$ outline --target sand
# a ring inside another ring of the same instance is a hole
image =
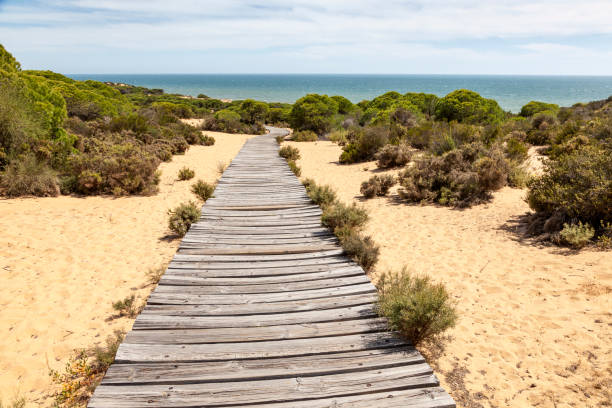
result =
[[[396,187],[389,198],[375,198],[363,202],[359,192],[360,183],[378,172],[374,162],[346,165],[337,164],[340,148],[330,142],[300,143],[290,142],[301,151],[302,176],[333,186],[345,202],[355,201],[367,208],[371,217],[366,230],[381,247],[380,260],[372,275],[373,281],[382,270],[398,270],[405,266],[411,271],[427,274],[444,283],[456,301],[460,319],[444,352],[433,364],[442,384],[457,401],[459,407],[598,407],[611,403],[612,373],[612,253],[586,249],[578,253],[562,248],[538,245],[520,239],[518,219],[530,210],[524,200],[525,190],[505,188],[495,193],[490,203],[463,210],[427,205],[409,205],[396,202]]]
[[[220,160],[228,164],[250,136],[205,132],[215,137],[215,146],[191,146],[185,155],[175,156],[171,162],[159,165],[162,172],[159,194],[147,197],[72,197],[0,199],[0,334],[0,397],[6,404],[17,392],[28,399],[28,406],[50,406],[52,401],[48,396],[55,388],[48,374],[49,368],[61,369],[74,350],[105,343],[105,339],[116,329],[129,330],[133,322],[130,318],[113,318],[116,314],[111,304],[134,293],[142,304],[152,289],[145,272],[168,264],[179,245],[179,239],[168,239],[167,210],[182,202],[196,199],[189,187],[199,178],[212,183],[218,178],[217,164]],[[177,173],[184,165],[196,171],[195,179],[177,182]]]

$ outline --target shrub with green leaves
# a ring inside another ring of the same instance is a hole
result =
[[[391,329],[397,331],[415,346],[425,343],[436,342],[445,331],[455,326],[458,318],[455,307],[444,285],[433,283],[429,277],[413,275],[404,268],[400,273],[387,272],[381,276],[378,283],[379,299],[377,306],[378,312],[381,316],[386,318]]]
[[[579,249],[587,245],[595,235],[595,229],[590,225],[579,222],[576,224],[569,224],[565,223],[562,229],[559,234],[560,238],[563,243]]]
[[[57,196],[60,192],[58,181],[57,173],[49,167],[44,162],[40,162],[34,155],[30,154],[22,159],[13,161],[7,167],[5,172],[0,174],[0,193],[6,196],[13,197],[26,195],[39,196]]]
[[[210,146],[214,145],[216,141],[214,137],[207,135],[200,135],[199,145],[200,144],[206,146]]]
[[[200,209],[195,203],[190,201],[190,202],[180,204],[178,207],[168,211],[169,219],[169,229],[181,237],[185,235],[189,229],[192,223],[197,222],[200,217]]]
[[[122,300],[117,301],[112,304],[112,306],[115,311],[119,312],[120,316],[134,317],[139,313],[139,309],[136,306],[135,302],[136,300],[135,295],[130,295],[132,296],[127,297]]]
[[[354,203],[349,205],[340,202],[336,202],[323,208],[323,213],[321,218],[323,225],[324,225],[334,231],[348,228],[349,229],[360,230],[364,226],[368,219],[368,215],[365,209],[358,206]]]
[[[348,228],[341,228],[336,230],[336,233],[345,252],[351,259],[362,267],[366,272],[370,272],[378,260],[380,250],[373,240],[370,236],[364,236],[354,229]]]
[[[322,207],[328,206],[336,202],[337,198],[336,192],[328,185],[318,185],[314,180],[310,179],[306,179],[302,182],[306,188],[307,193],[311,200],[316,204]]]
[[[590,225],[598,230],[601,225],[612,222],[612,155],[610,150],[602,146],[588,145],[545,162],[545,171],[542,177],[535,178],[528,183],[529,190],[527,200],[531,208],[536,211],[538,218],[546,220],[547,232],[559,231],[564,223],[575,224],[579,222]],[[553,218],[555,227],[551,227]]]
[[[191,191],[203,201],[206,201],[213,196],[215,186],[200,179],[195,182],[191,187]]]
[[[305,131],[298,131],[294,132],[292,136],[292,140],[298,142],[310,142],[317,141],[318,139],[318,135],[312,131],[308,130],[303,130]]]
[[[193,178],[195,175],[195,171],[187,167],[184,167],[179,170],[178,175],[178,179],[182,181],[188,180]]]
[[[339,145],[340,146],[344,146],[347,142],[347,133],[349,133],[345,130],[344,129],[340,130],[337,130],[330,133],[327,136],[330,141]]]
[[[300,177],[301,175],[301,168],[297,165],[295,161],[291,160],[288,160],[287,163],[290,169],[295,175],[296,177]]]
[[[360,192],[367,198],[372,198],[375,196],[386,196],[390,188],[396,184],[396,178],[392,175],[384,175],[380,176],[376,175],[370,178],[369,180],[365,181],[361,184]]]
[[[345,164],[360,162],[374,159],[375,155],[381,147],[387,144],[389,135],[388,128],[384,127],[368,127],[361,131],[357,132],[357,135],[354,136],[354,140],[345,145],[339,159],[340,163]]]
[[[523,117],[530,117],[538,113],[545,111],[551,111],[555,112],[559,110],[559,106],[555,104],[548,103],[537,101],[531,101],[523,106],[520,111],[519,115]]]
[[[301,156],[300,155],[299,149],[296,148],[292,146],[284,146],[279,149],[279,156],[287,160],[288,161],[295,161],[299,160]]]
[[[333,117],[338,111],[338,103],[327,95],[309,94],[296,101],[293,105],[289,115],[289,120],[292,127],[296,130],[310,130],[318,134],[323,134],[329,130],[331,126]]]

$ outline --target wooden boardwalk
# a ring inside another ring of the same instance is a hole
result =
[[[437,379],[419,352],[386,330],[385,321],[377,316],[373,303],[376,299],[376,290],[360,267],[346,257],[336,239],[320,222],[320,209],[309,200],[303,187],[278,154],[274,134],[249,139],[223,175],[212,198],[204,205],[201,218],[186,234],[176,255],[119,349],[115,360],[89,403],[88,407],[191,407],[318,408],[455,407],[452,398],[440,387]]]

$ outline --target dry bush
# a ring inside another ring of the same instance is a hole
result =
[[[191,169],[187,167],[184,167],[179,170],[178,175],[178,180],[184,181],[187,180],[191,179],[195,176],[195,172]]]
[[[296,177],[300,177],[301,175],[301,168],[297,165],[295,161],[291,160],[288,160],[287,163],[290,169],[295,175]]]
[[[118,312],[119,312],[120,316],[134,317],[141,311],[135,304],[136,300],[135,295],[130,295],[132,296],[127,297],[122,300],[117,301],[112,304],[113,309]]]
[[[190,201],[190,202],[180,204],[178,207],[168,211],[169,217],[169,229],[180,236],[184,236],[189,229],[192,223],[197,222],[200,217],[200,209],[195,203]]]
[[[301,130],[303,131],[298,131],[294,132],[292,136],[292,140],[298,142],[310,142],[317,141],[318,139],[318,135],[314,132],[310,130]]]
[[[222,161],[218,161],[216,166],[216,170],[219,175],[222,175],[225,170],[227,167],[228,166],[226,162]]]
[[[200,135],[200,139],[199,144],[206,146],[210,146],[214,145],[216,141],[214,137],[207,135]]]
[[[68,361],[63,371],[50,370],[50,375],[54,383],[62,387],[54,394],[56,406],[67,407],[80,407],[85,405],[94,391],[95,387],[99,384],[107,370],[114,361],[117,350],[124,337],[124,333],[120,331],[115,331],[114,336],[109,336],[106,342],[106,346],[77,351]]]
[[[40,196],[57,196],[60,192],[58,182],[57,173],[46,164],[37,160],[33,155],[28,155],[21,160],[15,160],[8,165],[5,172],[0,174],[0,192],[4,195],[12,197],[27,195]]]
[[[396,178],[392,175],[383,175],[381,176],[375,175],[368,180],[363,182],[361,186],[360,192],[367,198],[371,198],[375,196],[385,196],[388,192],[390,188],[396,184]]]
[[[386,273],[382,275],[378,283],[379,297],[377,308],[380,315],[387,318],[390,328],[397,331],[415,346],[425,342],[436,342],[445,331],[455,326],[458,318],[457,313],[448,293],[443,285],[432,283],[429,277],[411,275],[405,268],[399,273]]]
[[[300,154],[299,149],[296,148],[292,146],[284,146],[279,149],[279,156],[282,157],[288,161],[296,161],[301,158]]]
[[[591,242],[591,240],[595,235],[595,229],[590,225],[579,222],[576,224],[569,224],[565,223],[562,230],[560,231],[559,235],[561,242],[577,249],[579,249],[585,246]]]
[[[367,127],[362,130],[354,131],[354,135],[348,135],[350,142],[343,147],[343,151],[339,159],[340,163],[346,164],[372,160],[380,148],[387,144],[389,136],[389,129],[386,127]]]
[[[407,144],[393,145],[389,144],[382,147],[374,156],[377,161],[377,166],[380,168],[385,168],[400,167],[406,165],[411,160],[412,152]]]
[[[285,140],[285,136],[279,136],[281,135],[277,136],[276,135],[275,139],[277,143],[277,144],[281,145]]]
[[[358,264],[367,272],[371,271],[375,264],[377,263],[380,250],[378,246],[374,242],[370,236],[364,236],[354,229],[348,228],[340,228],[335,231],[345,252],[352,260]]]
[[[213,191],[214,193],[215,186],[200,179],[195,182],[191,187],[191,191],[203,201],[205,201],[213,196]]]

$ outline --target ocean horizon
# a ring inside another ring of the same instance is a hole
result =
[[[327,74],[68,74],[72,79],[83,80],[90,79],[100,81],[120,82],[150,88],[162,88],[165,92],[194,96],[204,94],[210,97],[237,100],[250,98],[270,102],[283,102],[292,103],[299,98],[309,93],[316,93],[332,95],[341,95],[356,103],[365,99],[371,99],[388,91],[433,93],[441,97],[457,89],[469,89],[477,92],[487,98],[495,99],[504,110],[517,113],[523,105],[533,100],[555,103],[561,106],[570,106],[576,103],[604,99],[612,95],[612,76],[552,76],[530,75],[437,75]]]

